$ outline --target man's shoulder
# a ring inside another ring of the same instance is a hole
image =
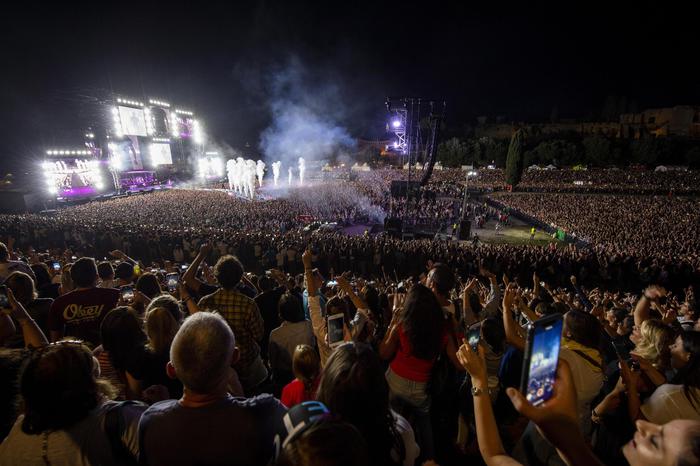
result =
[[[238,290],[228,291],[234,298],[237,304],[248,307],[249,306],[253,306],[257,308],[257,303],[254,298],[250,297]]]
[[[286,410],[279,400],[270,394],[262,394],[251,398],[231,397],[228,401],[230,405],[246,409],[265,410],[275,411],[278,410],[282,410],[281,414]]]
[[[169,426],[173,422],[183,421],[183,423],[187,423],[186,419],[192,419],[200,417],[211,417],[214,410],[220,413],[229,411],[233,417],[242,411],[253,411],[255,417],[267,418],[277,415],[281,417],[284,413],[284,406],[273,396],[269,394],[263,394],[252,398],[230,397],[214,406],[209,406],[201,408],[191,408],[183,407],[178,400],[167,400],[155,403],[146,409],[142,416],[140,424],[142,429],[155,422],[161,425],[166,422]]]
[[[146,426],[147,424],[155,419],[167,416],[168,414],[181,408],[179,404],[179,400],[165,400],[163,401],[157,402],[148,407],[143,413],[141,418],[140,425],[142,427]]]

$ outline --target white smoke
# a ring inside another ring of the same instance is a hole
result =
[[[292,182],[293,172],[291,167],[289,167],[288,170],[288,185],[291,186],[292,184]]]
[[[244,160],[241,156],[234,160],[232,159],[227,161],[226,166],[228,174],[229,188],[239,195],[245,196],[251,199],[255,199],[256,187],[256,175],[258,175],[258,169],[259,165],[252,159]],[[261,175],[258,180],[263,180]]]
[[[259,187],[262,187],[265,168],[265,163],[260,160],[258,160],[256,166],[256,172],[258,180],[258,183]]]
[[[326,158],[346,148],[354,146],[355,142],[340,122],[344,117],[342,109],[342,94],[331,79],[320,82],[315,74],[306,70],[299,62],[293,60],[284,70],[271,74],[269,106],[273,122],[261,133],[260,148],[268,160],[280,160],[287,166],[293,166],[299,154],[303,154],[307,160],[318,160]]]
[[[305,162],[305,161],[303,157],[299,157],[298,161],[299,179],[299,185],[303,186],[304,182]]]
[[[280,175],[281,161],[277,161],[272,163],[273,176],[274,182],[274,184],[275,188],[278,184],[278,180]]]
[[[250,159],[245,161],[244,170],[244,186],[245,188],[244,193],[248,198],[253,199],[255,198],[255,191],[256,169],[256,162]]]

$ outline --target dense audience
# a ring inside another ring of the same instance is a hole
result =
[[[385,169],[358,179],[291,189],[284,198],[249,202],[218,191],[176,190],[85,204],[46,215],[1,216],[0,233],[9,240],[0,244],[0,382],[2,389],[0,464],[151,465],[206,464],[361,465],[467,464],[480,459],[488,465],[517,464],[700,465],[700,334],[698,230],[700,207],[695,199],[671,197],[499,194],[493,200],[563,229],[591,244],[586,248],[555,242],[545,246],[391,238],[383,233],[352,236],[325,228],[308,228],[315,221],[350,225],[379,223],[385,214],[407,217],[417,225],[447,226],[461,214],[459,170],[445,170],[412,201],[387,195],[394,174]],[[530,324],[543,318],[562,321],[559,358],[551,398],[536,407],[520,392],[522,367],[529,362]],[[473,220],[509,216],[480,202],[471,202],[466,213]]]
[[[643,196],[603,195],[589,196],[577,194],[547,195],[528,195],[499,193],[491,197],[506,206],[521,211],[563,230],[576,237],[582,239],[611,254],[626,254],[664,261],[681,260],[697,265],[700,258],[700,200],[693,198],[670,196]]]

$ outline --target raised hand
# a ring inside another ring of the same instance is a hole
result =
[[[204,257],[207,257],[210,253],[212,251],[213,247],[212,243],[208,242],[203,242],[205,243],[202,243],[199,249],[199,254]]]
[[[482,345],[478,345],[478,353],[474,351],[465,339],[462,339],[462,344],[459,348],[456,354],[457,358],[466,371],[470,374],[472,380],[482,383],[487,383],[488,378]]]
[[[667,292],[663,287],[656,285],[652,285],[647,288],[644,292],[645,296],[650,299],[657,299],[666,296]]]
[[[109,253],[111,256],[121,260],[122,259],[126,256],[125,253],[119,250],[114,250]]]
[[[568,363],[564,360],[560,359],[558,363],[557,375],[555,383],[553,396],[547,401],[536,407],[528,403],[524,395],[514,388],[508,388],[506,392],[516,410],[539,426],[546,433],[551,429],[556,429],[559,421],[563,418],[567,419],[573,422],[578,422],[576,393]]]
[[[312,251],[309,249],[307,249],[303,252],[302,257],[302,262],[304,266],[305,269],[311,269],[312,267]]]

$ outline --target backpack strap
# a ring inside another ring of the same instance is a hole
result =
[[[122,440],[123,435],[126,430],[126,425],[122,410],[124,406],[139,404],[132,400],[128,400],[115,403],[110,406],[105,414],[104,423],[104,431],[108,439],[114,458],[123,464],[131,466],[137,465],[137,462],[132,453],[124,444]]]

